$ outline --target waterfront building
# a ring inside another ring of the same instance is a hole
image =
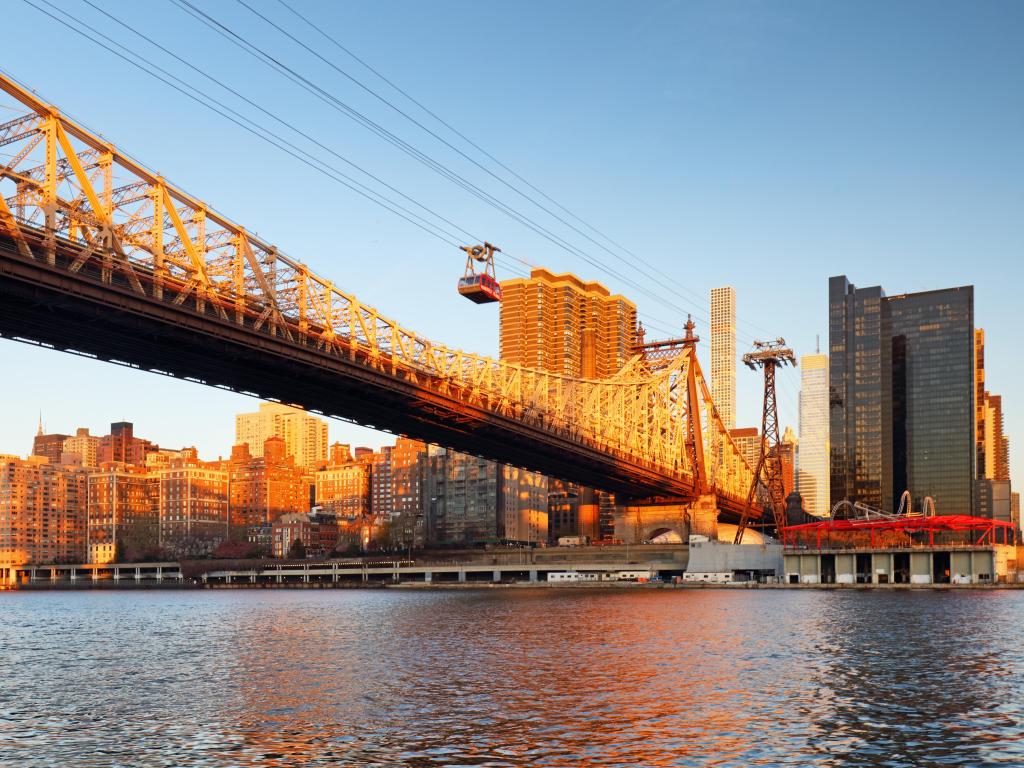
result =
[[[501,500],[501,510],[503,515],[501,537],[507,540],[523,543],[538,543],[548,540],[548,479],[543,475],[503,464],[502,469]]]
[[[159,554],[159,475],[146,469],[112,462],[100,466],[99,470],[88,475],[86,540],[88,561],[92,563],[105,563]]]
[[[10,565],[79,562],[85,558],[86,473],[81,468],[50,462],[45,456],[33,455],[24,459],[10,455],[0,455],[0,562]]]
[[[101,440],[99,436],[90,435],[88,428],[78,428],[75,435],[65,439],[62,445],[62,453],[67,454],[73,454],[79,456],[82,467],[98,468],[99,464],[99,452]]]
[[[808,513],[820,517],[828,515],[830,511],[829,428],[828,383],[828,356],[821,354],[801,356],[801,388],[799,396],[799,437],[797,463],[797,489]]]
[[[334,515],[318,508],[308,513],[288,513],[275,520],[271,528],[271,556],[278,558],[287,558],[295,554],[295,542],[301,540],[305,557],[325,557],[334,552],[339,543],[339,521]]]
[[[711,370],[712,398],[725,427],[730,430],[735,428],[736,404],[736,300],[734,288],[729,287],[712,288],[710,296]]]
[[[1011,520],[1018,530],[1021,528],[1020,507],[1020,496],[1019,492],[1010,491],[1010,508]]]
[[[916,517],[900,520],[843,519],[818,521],[788,527],[783,533],[785,582],[792,584],[988,584],[1017,581],[1017,529],[1010,522],[965,514],[956,516]]]
[[[308,512],[312,506],[313,479],[296,464],[294,457],[287,454],[284,440],[277,436],[270,436],[264,442],[261,456],[252,456],[248,444],[234,445],[228,464],[230,487],[230,511],[232,535],[249,541],[270,551],[270,525],[281,515],[296,512]]]
[[[424,491],[426,484],[425,475],[428,468],[428,448],[425,443],[404,437],[398,437],[390,453],[391,493],[391,533],[394,544],[404,547],[419,547],[425,540],[425,517],[426,505]]]
[[[229,472],[218,463],[203,463],[194,458],[172,460],[168,466],[158,471],[158,505],[160,548],[172,556],[196,556],[208,554],[221,542],[229,538],[229,498],[228,494]]]
[[[500,308],[500,356],[502,360],[527,367],[579,378],[584,374],[583,350],[586,336],[593,338],[593,362],[594,378],[606,378],[617,373],[633,353],[636,329],[636,305],[621,295],[612,295],[604,285],[595,281],[585,281],[572,274],[556,274],[543,269],[532,269],[530,277],[502,281],[502,300]]]
[[[940,514],[966,514],[972,510],[977,449],[975,425],[975,337],[973,323],[973,290],[970,286],[887,297],[879,286],[857,289],[843,275],[829,280],[830,364],[830,503],[846,499],[893,512],[904,489],[911,493],[915,509],[920,509],[926,495],[933,498]]]
[[[547,504],[548,518],[548,539],[550,543],[557,542],[559,537],[580,535],[579,506],[580,486],[560,480],[549,479]]]
[[[236,415],[236,444],[248,444],[252,456],[258,458],[262,456],[263,447],[268,437],[278,437],[284,441],[286,454],[293,457],[297,466],[310,471],[318,469],[328,460],[328,427],[327,422],[298,408],[270,402],[261,403],[257,412],[245,413]]]
[[[431,446],[427,460],[426,485],[426,528],[428,543],[441,545],[470,544],[499,538],[498,521],[498,489],[500,472],[496,463],[477,457]]]

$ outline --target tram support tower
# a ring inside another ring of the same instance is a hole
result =
[[[776,369],[788,364],[797,365],[796,357],[792,350],[786,347],[784,339],[778,338],[773,341],[754,341],[754,350],[743,355],[743,362],[753,370],[763,369],[764,387],[762,418],[762,436],[759,456],[733,544],[741,544],[759,484],[766,488],[774,517],[776,530],[780,535],[786,524],[786,512],[781,453],[779,449],[780,439],[776,391]]]

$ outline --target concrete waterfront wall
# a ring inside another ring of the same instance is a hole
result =
[[[825,550],[821,551],[784,551],[784,583],[791,584],[899,584],[921,585],[944,584],[972,584],[1015,583],[1020,580],[1012,547],[995,545],[986,547],[941,547],[910,550],[899,549],[848,551]]]

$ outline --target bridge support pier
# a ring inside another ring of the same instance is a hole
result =
[[[631,544],[640,544],[668,532],[678,536],[681,542],[686,543],[691,534],[705,535],[716,541],[718,533],[718,514],[717,501],[714,495],[704,495],[690,502],[654,500],[633,500],[617,507],[615,519],[615,537]]]

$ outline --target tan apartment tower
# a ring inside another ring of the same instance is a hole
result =
[[[585,345],[595,351],[591,369],[596,379],[613,376],[631,356],[636,334],[636,305],[621,295],[613,295],[599,282],[582,280],[573,274],[556,274],[544,269],[533,269],[529,278],[520,278],[503,281],[500,315],[500,357],[504,361],[554,373],[580,378],[591,366],[584,363],[584,341],[592,333],[594,343]]]
[[[328,426],[325,421],[298,408],[275,403],[261,403],[257,412],[237,414],[235,445],[248,444],[250,457],[261,458],[266,440],[271,437],[279,437],[285,442],[285,454],[293,457],[297,466],[309,470],[317,470],[326,463],[328,456]]]
[[[636,304],[620,295],[612,295],[604,285],[595,281],[585,281],[570,273],[555,274],[544,269],[533,269],[529,278],[514,279],[502,282],[502,299],[500,313],[500,357],[504,361],[567,376],[602,379],[616,374],[632,355],[636,339],[637,315]],[[571,517],[575,518],[574,532],[596,539],[601,537],[600,496],[595,490],[552,481],[545,490],[573,499]]]
[[[711,320],[711,369],[712,397],[726,429],[735,429],[736,413],[736,307],[735,290],[731,287],[712,288],[710,295]]]

